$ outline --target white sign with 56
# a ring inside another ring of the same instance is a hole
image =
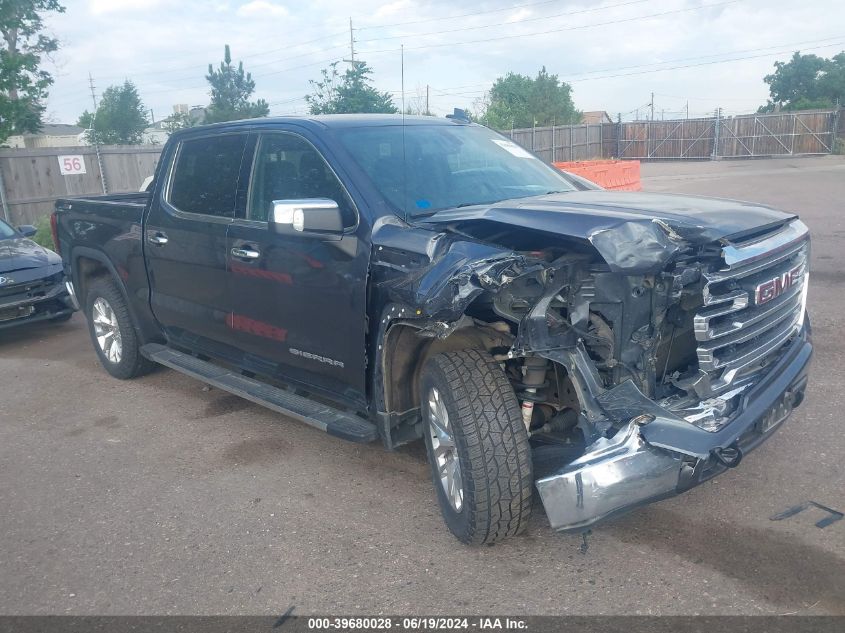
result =
[[[86,174],[86,169],[84,157],[83,155],[60,155],[58,158],[60,171],[61,175],[79,175]]]

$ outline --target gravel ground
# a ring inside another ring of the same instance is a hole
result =
[[[644,164],[644,189],[741,198],[800,212],[814,237],[810,306],[817,349],[807,401],[772,439],[744,460],[741,467],[684,495],[641,510],[593,531],[584,554],[581,537],[552,533],[539,504],[526,534],[493,547],[474,549],[458,545],[441,523],[421,444],[390,454],[378,447],[351,445],[166,369],[130,383],[112,380],[99,366],[80,315],[60,327],[34,326],[0,333],[0,385],[2,392],[0,439],[0,612],[7,614],[275,614],[293,605],[297,614],[321,613],[708,614],[845,614],[845,520],[821,530],[813,525],[823,514],[809,510],[786,521],[770,522],[769,516],[808,499],[845,510],[843,352],[845,220],[845,159],[829,157],[738,162]]]

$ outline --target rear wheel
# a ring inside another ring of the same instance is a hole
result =
[[[458,539],[469,544],[489,544],[505,537],[519,534],[527,524],[531,511],[533,482],[531,455],[527,432],[522,422],[519,404],[512,387],[499,364],[487,353],[475,349],[437,354],[429,359],[423,369],[420,382],[425,441],[438,501],[446,524]]]
[[[128,308],[121,292],[110,278],[99,278],[92,283],[86,298],[86,314],[91,338],[102,365],[113,376],[120,379],[130,379],[148,372],[154,367],[153,363],[141,355],[139,342],[131,321]]]

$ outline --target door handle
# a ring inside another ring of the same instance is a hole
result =
[[[251,260],[256,259],[260,257],[260,253],[259,251],[246,248],[236,248],[231,248],[231,253],[234,257],[243,259],[247,259]]]
[[[165,234],[160,232],[157,232],[148,236],[148,241],[153,244],[159,246],[165,245],[169,242],[168,238]]]

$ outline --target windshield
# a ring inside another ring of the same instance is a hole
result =
[[[574,186],[561,174],[513,142],[485,127],[461,125],[411,125],[399,126],[354,128],[343,131],[340,136],[343,145],[379,191],[403,216],[410,217],[429,214],[438,210],[470,205],[495,203],[503,200],[575,190]]]
[[[0,220],[0,240],[12,238],[18,236],[15,230],[5,222],[2,220]]]

